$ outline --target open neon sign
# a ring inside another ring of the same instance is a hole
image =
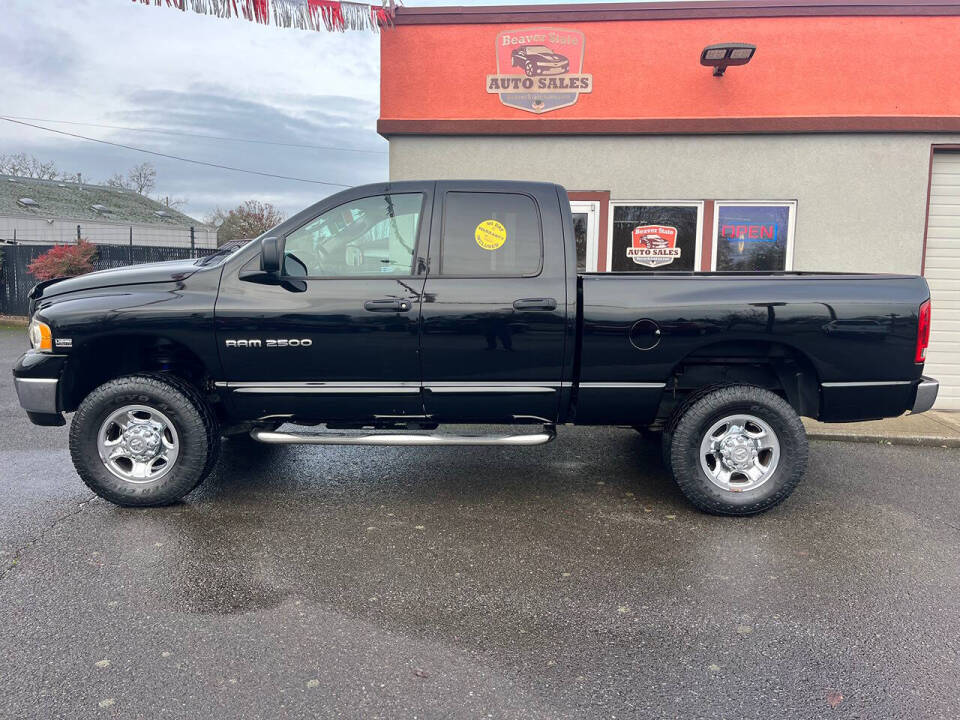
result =
[[[721,225],[720,232],[720,237],[741,242],[747,241],[752,242],[777,242],[779,226],[776,222],[771,224],[727,224]]]

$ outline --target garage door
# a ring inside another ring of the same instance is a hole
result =
[[[960,410],[960,152],[943,151],[934,153],[931,184],[925,265],[924,274],[930,286],[932,298],[932,315],[931,338],[924,372],[940,381],[941,385],[936,409]]]

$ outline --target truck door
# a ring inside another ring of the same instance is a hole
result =
[[[338,195],[293,219],[282,234],[284,265],[279,281],[265,282],[257,256],[232,275],[225,271],[216,308],[218,344],[225,375],[219,384],[242,416],[252,418],[285,414],[330,421],[358,421],[423,414],[418,347],[420,302],[434,183],[399,183],[388,186],[358,188]]]
[[[425,411],[440,422],[509,422],[520,415],[556,421],[563,383],[565,340],[567,335],[568,299],[563,231],[556,187],[525,183],[442,183],[437,183],[436,206],[433,217],[427,277],[421,309],[421,348]]]

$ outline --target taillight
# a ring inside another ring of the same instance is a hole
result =
[[[931,304],[929,300],[923,303],[920,307],[918,317],[917,338],[916,342],[915,363],[924,363],[927,348],[929,343],[931,323]]]

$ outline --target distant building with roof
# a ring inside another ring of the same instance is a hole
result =
[[[14,241],[22,243],[49,243],[66,244],[76,242],[78,236],[97,244],[127,244],[132,241],[136,245],[187,247],[191,246],[191,227],[194,246],[198,248],[216,248],[216,229],[134,191],[83,183],[32,179],[0,174],[0,241]]]

